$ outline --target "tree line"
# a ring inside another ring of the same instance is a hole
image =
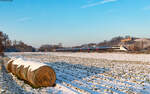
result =
[[[32,46],[27,44],[22,41],[13,40],[13,41],[9,39],[9,37],[5,32],[4,34],[1,30],[0,33],[0,52],[4,51],[7,52],[33,52],[37,51],[44,52],[56,51],[56,49],[62,48],[66,48],[62,46],[62,43],[56,44],[58,45],[46,44],[42,45],[37,49]],[[120,37],[122,36],[119,36],[115,37],[107,41],[108,40],[104,40],[103,42],[96,43],[92,43],[84,44],[79,46],[75,46],[71,48],[80,48],[93,47],[108,46],[106,47],[111,46],[109,47],[114,46],[118,46],[122,39],[125,39],[131,36]]]
[[[9,39],[9,37],[5,32],[4,34],[1,30],[0,32],[0,43],[1,47],[0,48],[2,53],[2,51],[7,52],[31,52],[35,51],[35,48],[29,45],[24,43],[25,42],[14,40],[13,41]]]
[[[22,41],[13,40],[13,41],[9,39],[9,37],[5,32],[4,34],[1,30],[0,32],[0,52],[31,52],[40,51],[45,52],[45,51],[47,52],[51,51],[55,51],[55,49],[62,48],[62,44],[60,42],[58,45],[54,45],[46,44],[42,45],[37,49],[32,46],[27,44]]]

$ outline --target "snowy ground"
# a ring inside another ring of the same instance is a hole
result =
[[[100,94],[98,93],[104,94],[102,93],[111,94],[150,94],[150,55],[148,54],[136,54],[116,53],[5,53],[10,57],[20,57],[29,60],[37,61],[46,64],[50,66],[55,70],[57,79],[56,81],[56,85],[55,87],[51,87],[35,89],[31,88],[31,87],[10,74],[2,70],[0,72],[0,78],[1,92],[11,92],[15,93],[18,92],[18,94],[23,93],[49,94],[51,93],[56,94],[76,94],[85,93]],[[7,80],[6,82],[2,81],[6,79]],[[13,89],[11,88],[9,87],[13,87]]]

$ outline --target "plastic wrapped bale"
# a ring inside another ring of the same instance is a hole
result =
[[[56,75],[53,69],[49,66],[45,64],[37,62],[31,61],[27,61],[20,58],[16,59],[12,62],[12,73],[21,79],[25,80],[29,83],[34,87],[39,88],[37,87],[42,87],[53,86],[55,83],[56,79]]]

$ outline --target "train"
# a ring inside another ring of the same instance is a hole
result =
[[[99,47],[89,47],[75,48],[70,48],[72,47],[68,48],[62,48],[56,49],[56,52],[85,52],[98,51],[96,52],[101,51],[115,51],[113,50],[118,51],[127,51],[127,49],[126,48],[122,46],[114,47],[108,47],[103,46]]]

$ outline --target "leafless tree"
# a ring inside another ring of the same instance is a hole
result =
[[[3,42],[3,34],[0,30],[0,55],[3,56],[4,54],[3,53],[4,49]]]

